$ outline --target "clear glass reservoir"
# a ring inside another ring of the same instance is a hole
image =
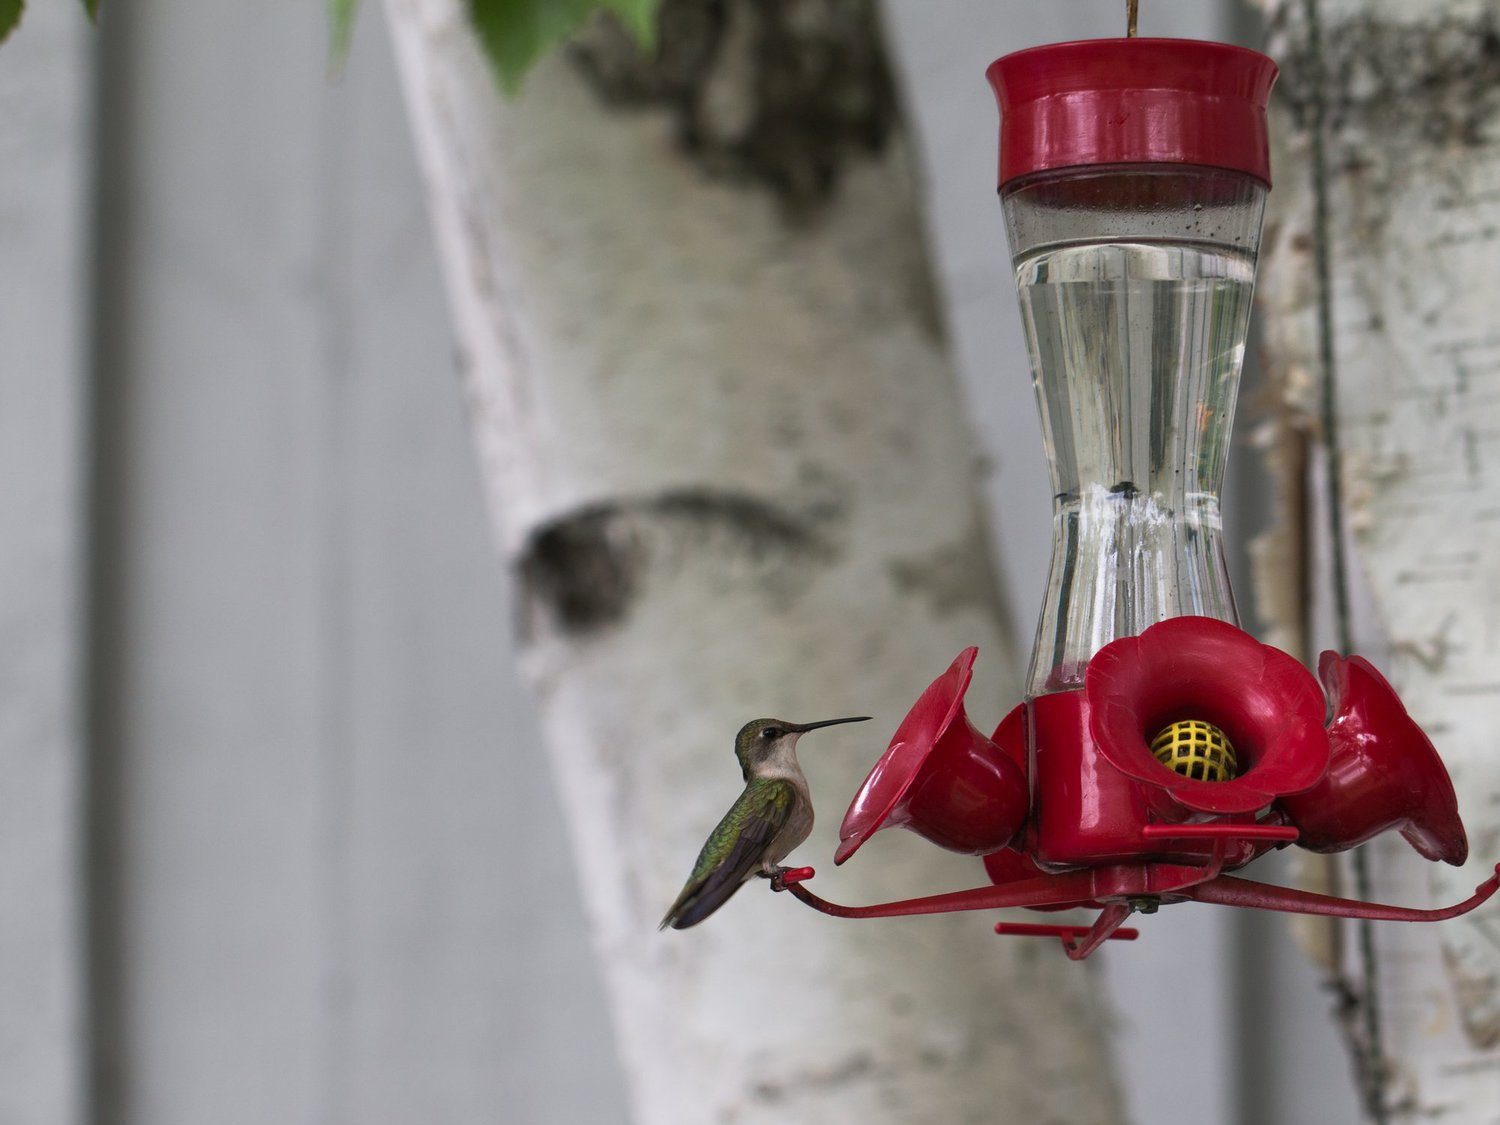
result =
[[[1030,696],[1079,687],[1089,658],[1108,642],[1177,615],[1203,615],[1238,624],[1222,541],[1220,498],[1250,314],[1265,188],[1258,179],[1238,172],[1177,164],[1092,167],[1040,173],[1007,185],[1002,195],[1054,495],[1052,565],[1028,680]]]

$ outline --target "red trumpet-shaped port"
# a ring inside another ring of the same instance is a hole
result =
[[[1301,792],[1316,784],[1328,768],[1329,742],[1323,727],[1324,703],[1315,678],[1292,657],[1219,620],[1192,616],[1167,619],[1134,636],[1114,641],[1098,652],[1088,664],[1085,687],[1091,732],[1106,760],[1123,774],[1166,791],[1179,805],[1195,812],[1218,814],[1252,813],[1264,808],[1281,796]],[[1232,780],[1200,780],[1181,775],[1161,764],[1151,752],[1150,740],[1170,723],[1197,719],[1222,729],[1238,755],[1237,775]]]
[[[1318,668],[1334,714],[1328,728],[1332,756],[1326,776],[1314,788],[1282,800],[1281,807],[1300,831],[1300,845],[1316,852],[1338,852],[1356,846],[1394,827],[1427,859],[1461,866],[1468,857],[1468,844],[1450,777],[1430,740],[1412,718],[1384,677],[1361,656],[1343,657],[1332,651],[1323,653]]]
[[[881,827],[907,827],[940,846],[960,853],[981,855],[1001,849],[1013,839],[1026,819],[1029,803],[1025,770],[1024,720],[1019,707],[995,733],[1006,745],[987,738],[968,721],[963,705],[978,650],[972,646],[960,653],[947,670],[922,693],[898,728],[888,748],[864,782],[843,819],[835,862],[844,863]]]

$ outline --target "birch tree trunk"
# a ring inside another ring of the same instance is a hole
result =
[[[1268,348],[1287,404],[1305,419],[1320,419],[1320,380],[1333,380],[1332,424],[1317,427],[1334,452],[1341,494],[1324,487],[1320,499],[1349,543],[1347,633],[1386,669],[1414,716],[1435,739],[1457,786],[1473,857],[1463,870],[1423,863],[1395,836],[1370,846],[1367,889],[1381,900],[1449,902],[1467,895],[1500,857],[1500,583],[1500,321],[1500,13],[1490,0],[1271,0],[1284,76],[1277,132],[1284,140],[1260,288],[1268,310]],[[1351,1023],[1374,1118],[1390,1121],[1492,1122],[1500,1111],[1500,934],[1493,907],[1440,926],[1376,927],[1362,957],[1363,934],[1345,933],[1340,967],[1363,1011]]]
[[[841,808],[907,704],[964,644],[982,646],[981,722],[996,717],[1018,679],[986,549],[971,450],[933,308],[907,158],[870,6],[838,0],[795,5],[667,3],[659,62],[645,64],[610,25],[600,24],[533,74],[516,104],[501,101],[456,0],[388,0],[408,102],[426,172],[498,539],[523,588],[522,643],[562,794],[637,1118],[645,1122],[994,1120],[996,1114],[1080,1124],[1118,1119],[1098,1003],[1090,978],[1048,948],[996,941],[983,919],[955,916],[894,925],[836,923],[752,885],[710,924],[686,934],[654,932],[702,840],[739,788],[731,740],[740,722],[765,713],[805,720],[868,711],[878,722],[807,738],[802,754],[823,819],[798,861],[827,860]],[[846,901],[885,898],[977,882],[980,868],[889,832],[839,875],[823,862],[822,889]]]

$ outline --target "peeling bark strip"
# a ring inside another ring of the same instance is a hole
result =
[[[909,889],[984,877],[980,866],[906,839],[877,839],[866,860],[831,870],[837,815],[915,694],[967,644],[983,649],[974,706],[1014,699],[1018,678],[984,554],[976,463],[932,313],[915,193],[868,2],[669,2],[658,64],[638,74],[592,32],[575,54],[540,65],[518,104],[501,103],[463,19],[463,0],[387,0],[417,138],[427,173],[489,498],[503,550],[523,571],[530,609],[523,647],[568,819],[637,1120],[651,1124],[990,1121],[999,1105],[1021,1119],[1111,1125],[1120,1117],[1091,977],[1039,945],[997,942],[983,921],[954,915],[905,926],[838,924],[752,886],[703,928],[660,936],[655,924],[740,782],[730,743],[740,723],[764,713],[802,719],[871,712],[877,722],[810,735],[802,755],[821,820],[799,857],[819,863],[845,899],[877,901]],[[660,91],[622,111],[599,97],[634,83]],[[741,175],[705,176],[708,155]],[[793,105],[818,106],[805,127]]]
[[[1500,763],[1493,737],[1500,724],[1500,585],[1500,335],[1494,316],[1500,301],[1500,11],[1474,0],[1320,0],[1327,92],[1332,294],[1344,487],[1356,575],[1367,583],[1372,615],[1356,623],[1360,646],[1374,655],[1374,637],[1389,645],[1383,662],[1415,717],[1433,736],[1454,776],[1474,855],[1463,871],[1424,865],[1398,839],[1375,846],[1371,859],[1375,898],[1442,900],[1474,885],[1500,852]],[[1387,1111],[1392,1120],[1491,1121],[1500,1095],[1500,953],[1492,914],[1436,926],[1377,929]],[[1290,405],[1305,411],[1315,398],[1317,335],[1310,292],[1313,207],[1305,166],[1308,97],[1301,2],[1268,4],[1281,23],[1284,61],[1282,144],[1261,288],[1268,306],[1267,341]]]
[[[607,103],[669,108],[687,154],[712,175],[751,179],[771,187],[795,215],[829,199],[848,161],[881,152],[896,127],[897,103],[871,0],[665,0],[660,13],[661,45],[655,57],[644,56],[627,31],[613,18],[600,19],[572,45],[573,56]]]

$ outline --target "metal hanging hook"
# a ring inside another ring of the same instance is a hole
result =
[[[1132,38],[1137,37],[1138,31],[1139,0],[1127,0],[1127,37]]]

